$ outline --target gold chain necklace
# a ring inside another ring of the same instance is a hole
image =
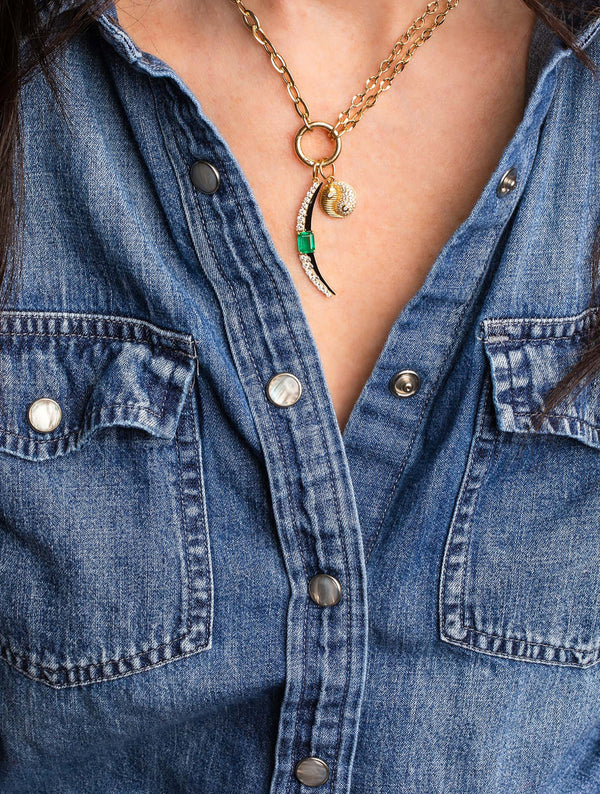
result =
[[[263,31],[255,14],[243,5],[242,0],[231,0],[238,8],[248,29],[269,56],[274,69],[281,75],[296,111],[303,121],[295,137],[294,146],[299,160],[313,169],[313,181],[304,198],[297,217],[296,234],[301,265],[313,284],[328,298],[336,294],[323,278],[316,263],[314,234],[311,228],[313,208],[320,192],[320,207],[331,218],[345,218],[356,208],[356,193],[353,187],[346,183],[335,179],[335,163],[341,152],[342,136],[356,126],[366,111],[376,103],[380,94],[390,88],[394,79],[410,61],[415,50],[427,41],[437,27],[442,24],[450,10],[458,6],[459,0],[446,0],[446,9],[439,13],[439,0],[428,3],[425,12],[415,19],[395,43],[389,56],[382,62],[376,74],[368,78],[363,91],[354,96],[348,108],[340,113],[335,126],[321,121],[311,121],[308,107],[301,95],[284,59],[276,49]],[[316,128],[326,129],[334,144],[334,152],[329,156],[315,160],[307,156],[302,149],[302,137]],[[429,27],[425,25],[426,18],[435,16]],[[323,170],[331,166],[331,173],[326,176]],[[419,31],[419,35],[409,44],[411,37]]]

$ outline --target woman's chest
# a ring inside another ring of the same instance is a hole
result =
[[[296,161],[291,140],[297,124],[289,113],[285,130],[279,118],[263,115],[250,132],[222,115],[218,127],[232,148],[251,187],[275,249],[296,285],[309,326],[316,342],[340,428],[344,428],[351,411],[374,366],[395,319],[419,289],[445,243],[468,216],[499,161],[522,116],[523,91],[510,86],[498,105],[474,91],[464,105],[472,110],[456,118],[454,103],[442,108],[436,101],[421,109],[419,119],[385,113],[377,120],[377,107],[343,142],[343,151],[336,165],[336,177],[354,186],[357,196],[357,208],[345,219],[331,219],[315,200],[310,226],[314,235],[314,258],[324,279],[337,294],[327,298],[313,286],[303,269],[298,249],[296,222],[300,206],[312,181],[311,171]],[[270,152],[259,152],[275,128],[276,136],[269,141]]]
[[[422,68],[411,64],[354,129],[342,137],[342,152],[336,163],[336,178],[351,184],[357,192],[357,208],[345,219],[330,219],[316,205],[311,224],[315,239],[314,256],[323,277],[337,294],[327,299],[311,284],[301,265],[297,244],[297,214],[312,180],[312,170],[301,163],[294,154],[294,136],[301,123],[279,78],[250,39],[243,38],[246,71],[231,70],[231,53],[217,48],[200,67],[189,51],[193,43],[191,35],[183,49],[156,26],[149,27],[151,37],[138,28],[130,30],[141,48],[159,54],[181,76],[230,147],[248,181],[275,250],[295,284],[318,350],[338,421],[342,430],[398,315],[421,286],[441,249],[472,209],[520,121],[524,110],[528,48],[533,20],[531,15],[508,46],[491,56],[492,41],[471,48],[467,69],[463,59],[447,60],[448,51],[424,59]],[[326,76],[312,88],[320,99],[311,115],[312,120],[336,121],[331,109]],[[304,136],[305,150],[314,159],[329,155],[333,146],[323,132]],[[331,93],[336,94],[334,74]]]

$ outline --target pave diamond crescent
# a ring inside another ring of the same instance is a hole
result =
[[[304,198],[298,213],[296,226],[298,250],[301,264],[304,271],[313,284],[328,298],[336,294],[327,283],[320,272],[314,254],[315,249],[314,236],[311,228],[313,208],[320,190],[325,183],[315,179],[312,183]]]

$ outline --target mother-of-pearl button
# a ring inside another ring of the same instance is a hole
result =
[[[322,759],[315,757],[308,757],[301,760],[297,765],[295,769],[295,775],[299,782],[308,787],[318,787],[327,781],[329,776],[329,770],[328,766]]]
[[[309,593],[312,600],[319,606],[333,606],[337,604],[341,597],[341,586],[338,579],[328,574],[317,574],[309,581]]]
[[[288,407],[294,405],[299,399],[302,392],[302,388],[300,382],[297,377],[290,373],[285,372],[279,373],[272,377],[267,386],[267,396],[271,402],[280,407]]]
[[[31,426],[36,430],[44,433],[53,431],[60,424],[62,417],[62,412],[59,404],[54,400],[50,398],[39,398],[30,405],[28,413],[28,420]]]

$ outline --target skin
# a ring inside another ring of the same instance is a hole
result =
[[[141,48],[174,67],[232,148],[250,184],[278,254],[293,277],[322,362],[333,405],[342,431],[398,314],[420,288],[442,247],[471,211],[524,114],[527,58],[536,15],[520,0],[461,0],[403,71],[354,129],[343,136],[343,151],[336,165],[336,176],[355,187],[359,206],[348,219],[330,220],[316,210],[313,225],[317,242],[317,260],[324,276],[338,294],[328,300],[315,289],[301,269],[296,250],[295,223],[298,208],[313,176],[309,168],[298,161],[293,150],[293,137],[301,124],[282,82],[262,48],[251,37],[237,8],[227,0],[118,0],[119,22]],[[313,119],[333,123],[385,57],[400,34],[426,9],[424,0],[304,0],[247,0],[266,33],[285,59]],[[332,150],[325,132],[305,136],[307,154],[318,157]],[[411,363],[398,360],[398,370]]]

